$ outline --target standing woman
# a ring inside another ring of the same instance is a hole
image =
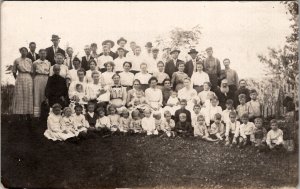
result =
[[[21,47],[19,50],[21,54],[21,57],[16,59],[14,62],[12,70],[14,76],[16,80],[15,89],[14,87],[13,108],[13,114],[21,115],[23,119],[24,117],[25,119],[27,115],[27,119],[29,119],[33,113],[33,82],[31,74],[32,74],[32,61],[28,58],[26,58],[28,51],[26,47]]]
[[[47,83],[51,65],[51,63],[47,60],[46,59],[47,54],[45,49],[40,49],[39,52],[40,59],[36,60],[33,64],[34,86],[34,117],[39,117],[41,112],[41,104],[45,99],[45,88]]]

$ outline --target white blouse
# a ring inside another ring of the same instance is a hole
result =
[[[205,82],[209,82],[210,81],[209,78],[208,74],[202,71],[201,73],[199,72],[193,72],[192,76],[191,77],[191,83],[194,85],[202,86]]]

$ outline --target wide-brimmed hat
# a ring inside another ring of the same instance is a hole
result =
[[[61,38],[57,35],[53,34],[51,40],[51,41],[60,39]]]
[[[121,50],[125,51],[125,49],[121,47],[120,46],[117,50],[117,51]]]
[[[158,48],[154,48],[153,47],[152,52],[158,52],[160,50]]]
[[[127,43],[127,40],[125,38],[121,37],[121,38],[117,40],[117,44],[118,44],[122,41],[126,41],[124,42]]]
[[[171,48],[170,47],[166,47],[162,49],[164,50],[163,51],[167,50],[171,50]]]
[[[174,49],[169,53],[172,54],[175,52],[176,52],[180,53],[181,51],[177,49]]]
[[[151,42],[147,42],[145,46],[146,47],[153,47]]]
[[[194,49],[192,49],[187,53],[190,54],[198,54],[198,51]]]
[[[106,40],[102,42],[102,46],[108,44],[106,43],[111,43],[111,48],[113,48],[115,44],[112,40]]]

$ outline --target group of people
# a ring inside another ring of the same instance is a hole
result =
[[[255,89],[249,90],[244,79],[239,80],[237,72],[230,68],[230,59],[226,58],[223,62],[225,70],[221,71],[220,61],[213,56],[213,48],[206,48],[207,58],[203,60],[198,59],[198,51],[192,48],[188,53],[191,58],[186,63],[178,58],[181,50],[168,48],[163,49],[162,56],[159,49],[152,46],[151,42],[146,43],[144,50],[134,42],[130,42],[130,50],[126,49],[127,40],[122,37],[117,41],[118,47],[116,52],[111,51],[115,44],[112,40],[106,40],[102,42],[102,52],[98,55],[96,42],[84,47],[85,55],[81,58],[73,55],[73,50],[70,46],[65,51],[59,47],[60,38],[56,35],[52,35],[53,46],[45,49],[40,49],[38,55],[35,51],[36,47],[35,41],[29,44],[29,50],[25,47],[20,48],[21,57],[15,60],[13,67],[13,73],[16,80],[13,109],[14,114],[24,115],[24,117],[40,117],[43,105],[49,105],[50,111],[47,121],[47,129],[44,134],[49,139],[56,141],[73,140],[90,136],[122,133],[127,134],[164,135],[169,137],[180,136],[184,137],[197,136],[204,140],[215,142],[224,140],[227,145],[236,145],[240,147],[253,144],[260,150],[268,147],[272,149],[282,149],[284,142],[284,132],[278,128],[276,120],[271,120],[271,129],[268,133],[263,126],[261,105],[257,98],[258,93]]]

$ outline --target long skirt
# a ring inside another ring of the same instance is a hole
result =
[[[48,75],[36,75],[34,79],[34,117],[39,117],[41,112],[41,104],[45,99],[45,89],[48,79]]]
[[[19,71],[19,73],[17,76],[16,82],[14,90],[13,103],[13,114],[33,114],[33,81],[31,75],[28,73],[20,73]]]

